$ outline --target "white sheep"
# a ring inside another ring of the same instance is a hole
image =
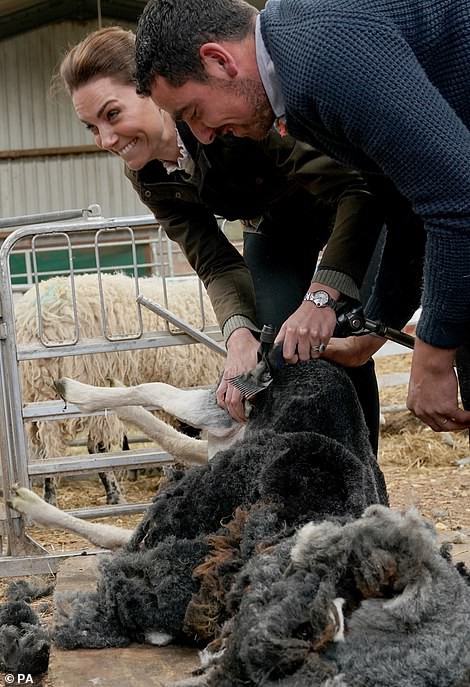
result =
[[[128,385],[157,379],[179,387],[215,384],[223,367],[223,357],[202,344],[191,344],[166,347],[156,347],[103,353],[34,359],[21,362],[20,371],[24,404],[57,398],[53,380],[66,376],[91,384],[101,386],[116,378]],[[80,341],[95,339],[103,334],[103,329],[98,278],[93,274],[75,275],[76,319],[73,312],[71,282],[69,277],[57,277],[41,282],[39,287],[40,318],[42,329],[42,340],[51,344],[66,341],[74,341],[77,323]],[[66,455],[70,439],[87,432],[89,452],[108,451],[112,445],[122,445],[126,429],[116,415],[109,415],[71,419],[61,421],[34,421],[26,424],[32,455],[36,460]],[[134,278],[121,274],[103,274],[102,279],[107,335],[111,337],[125,336],[139,331]],[[196,327],[201,327],[199,288],[195,280],[179,280],[167,284],[168,296],[167,308],[180,318]],[[39,323],[36,288],[32,287],[15,305],[15,326],[18,345],[37,344]],[[157,278],[140,278],[139,292],[154,301],[164,304],[162,279]],[[166,322],[145,307],[141,309],[144,332],[166,330]],[[107,503],[120,503],[122,499],[117,482],[101,472],[100,476],[107,489]],[[205,324],[216,324],[216,319],[208,299],[204,297]],[[55,495],[53,487],[50,494],[51,481],[47,479],[46,500],[54,503]]]

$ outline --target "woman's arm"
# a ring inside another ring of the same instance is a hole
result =
[[[359,290],[374,252],[384,221],[384,211],[379,199],[371,190],[367,181],[356,171],[337,162],[306,144],[299,141],[294,142],[290,136],[282,138],[273,130],[265,141],[266,153],[273,158],[283,174],[305,188],[320,201],[334,207],[336,212],[330,237],[324,250],[318,270],[315,275],[315,281],[327,285],[352,298],[359,298]],[[314,227],[314,216],[310,219]],[[306,224],[310,218],[305,218]]]
[[[143,201],[152,212],[171,240],[177,243],[205,286],[226,342],[227,356],[223,376],[217,390],[217,400],[220,406],[226,408],[232,417],[239,422],[246,421],[243,397],[238,390],[228,383],[229,379],[255,366],[259,343],[253,333],[259,330],[256,325],[256,311],[254,289],[251,275],[241,255],[222,232],[213,213],[197,199],[189,184],[153,184],[153,191],[145,190],[139,182],[137,173],[126,170],[126,174]]]
[[[140,183],[137,173],[126,169],[126,174],[145,205],[149,208],[163,228],[169,238],[177,243],[206,288],[220,326],[222,330],[229,319],[238,316],[246,320],[245,325],[257,330],[254,289],[251,275],[241,255],[220,229],[214,215],[207,207],[197,200],[197,193],[191,189],[191,184],[162,182],[144,186]]]

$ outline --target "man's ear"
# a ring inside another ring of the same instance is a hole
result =
[[[199,53],[202,62],[208,75],[217,78],[230,79],[236,77],[239,71],[234,54],[219,43],[205,43],[200,48]]]

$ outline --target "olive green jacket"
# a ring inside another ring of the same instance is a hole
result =
[[[221,137],[209,146],[200,145],[185,124],[178,122],[178,132],[196,164],[192,177],[182,172],[168,173],[160,161],[152,161],[137,172],[126,169],[126,174],[145,205],[150,209],[171,239],[178,243],[189,262],[204,283],[225,338],[238,326],[248,326],[256,330],[255,301],[252,279],[242,257],[220,230],[215,215],[231,220],[249,220],[266,235],[284,235],[286,241],[297,241],[302,252],[302,237],[308,232],[317,232],[319,248],[323,247],[331,234],[315,279],[336,288],[346,295],[356,298],[382,226],[383,219],[376,200],[358,173],[342,166],[310,147],[287,136],[282,138],[274,129],[265,140],[258,142],[245,138]],[[344,260],[346,242],[348,246],[348,262]],[[312,278],[316,266],[312,264]]]

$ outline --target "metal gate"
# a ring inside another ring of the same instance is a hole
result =
[[[29,457],[24,423],[35,420],[60,420],[81,415],[80,411],[70,403],[65,409],[62,401],[23,404],[19,366],[25,360],[178,345],[202,341],[224,355],[226,350],[218,342],[222,338],[219,328],[206,326],[200,281],[201,325],[197,328],[188,326],[167,309],[168,304],[147,303],[167,320],[166,331],[143,331],[141,309],[146,300],[139,292],[139,276],[158,275],[164,281],[173,278],[172,256],[175,246],[164,235],[152,216],[143,216],[105,219],[100,216],[99,206],[90,206],[89,210],[75,211],[81,219],[61,221],[60,215],[52,221],[27,225],[17,229],[6,237],[0,250],[0,450],[5,501],[12,484],[29,487],[33,477],[107,470],[126,467],[132,464],[132,468],[172,462],[170,455],[151,448],[100,454],[66,456],[53,459],[32,461]],[[16,291],[21,290],[21,282],[38,287],[40,280],[59,275],[66,275],[70,280],[73,304],[76,298],[74,280],[77,274],[96,272],[99,283],[103,274],[115,268],[126,271],[135,280],[136,312],[140,325],[137,332],[110,337],[106,327],[106,314],[101,300],[102,320],[102,334],[93,339],[81,340],[78,333],[71,340],[52,343],[44,340],[41,334],[40,304],[38,303],[39,344],[19,345],[16,338],[14,304]],[[60,560],[71,554],[49,554],[25,533],[23,518],[6,505],[0,510],[1,536],[8,546],[0,551],[0,576],[32,574],[55,571]],[[95,517],[135,511],[137,507],[120,505],[85,509],[74,513],[82,517]],[[13,260],[20,254],[24,256],[24,273],[12,273]],[[43,260],[55,253],[54,270]],[[121,255],[117,265],[112,265],[113,250]],[[87,252],[92,264],[83,265],[82,257]],[[128,258],[122,259],[122,248],[127,252]]]

